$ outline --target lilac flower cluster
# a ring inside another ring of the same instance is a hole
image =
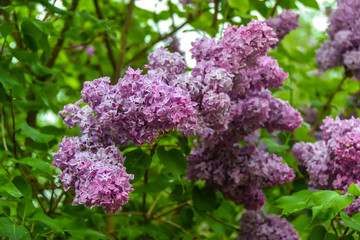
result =
[[[276,15],[275,17],[271,17],[264,22],[269,26],[275,31],[276,35],[280,42],[287,34],[288,34],[293,30],[298,27],[300,26],[299,23],[299,19],[300,15],[295,13],[290,10],[285,10],[280,14]]]
[[[309,174],[310,180],[309,184],[314,187],[320,189],[340,190],[345,193],[351,183],[359,184],[360,178],[360,118],[353,118],[346,120],[341,120],[337,117],[335,121],[331,117],[327,117],[321,127],[323,134],[323,140],[312,143],[296,143],[293,148],[292,152],[297,159],[299,159],[299,164],[305,166]],[[351,209],[360,209],[360,201],[356,201],[359,202],[358,206],[350,206]],[[349,211],[353,212],[354,210]]]
[[[68,127],[79,126],[82,131],[83,137],[87,142],[105,144],[105,145],[118,144],[124,145],[131,141],[137,144],[150,143],[159,136],[159,131],[165,132],[175,128],[184,129],[185,132],[191,135],[191,125],[196,124],[194,104],[191,100],[189,94],[180,88],[167,85],[159,76],[142,75],[140,70],[135,71],[129,68],[124,78],[119,80],[116,85],[109,85],[110,81],[109,78],[105,78],[97,79],[91,82],[85,82],[82,92],[82,100],[76,103],[65,106],[64,110],[59,113]],[[80,103],[86,103],[89,104],[81,108]]]
[[[188,137],[194,133],[203,140],[203,150],[195,150],[189,160],[189,178],[207,180],[208,184],[222,191],[226,197],[253,209],[259,209],[265,200],[260,188],[290,182],[294,177],[293,171],[281,162],[281,158],[256,149],[253,145],[242,148],[236,147],[234,143],[241,141],[258,129],[264,127],[270,131],[281,130],[292,131],[302,123],[301,115],[286,102],[272,97],[268,88],[280,88],[287,76],[275,60],[267,56],[268,50],[278,41],[273,30],[264,23],[253,21],[246,26],[227,26],[223,39],[218,41],[209,38],[199,39],[193,43],[192,53],[198,64],[190,73],[186,73],[186,66],[183,56],[176,52],[172,53],[161,47],[148,56],[147,74],[141,76],[141,70],[128,69],[124,77],[115,85],[110,85],[110,78],[102,78],[89,82],[85,81],[81,99],[74,104],[67,105],[59,114],[69,128],[77,126],[82,130],[81,144],[85,147],[74,148],[74,157],[61,143],[54,164],[64,171],[61,176],[65,189],[74,188],[76,193],[75,203],[83,203],[88,206],[96,204],[106,206],[97,202],[95,195],[88,196],[84,188],[79,188],[84,180],[76,180],[83,175],[86,183],[97,180],[97,175],[90,181],[86,176],[89,172],[78,174],[78,170],[70,170],[67,164],[72,158],[76,162],[86,154],[94,160],[101,149],[115,148],[116,145],[152,143],[160,134],[175,128]],[[107,174],[112,166],[114,174],[124,170],[122,165],[111,162],[96,173]],[[112,184],[103,187],[111,190],[119,185]],[[67,179],[74,181],[80,182],[74,185],[69,183]],[[120,209],[113,205],[105,209]],[[205,164],[211,168],[201,167]],[[97,159],[90,162],[99,162]]]
[[[271,187],[275,185],[291,182],[295,176],[294,171],[285,164],[282,163],[282,158],[274,154],[270,154],[255,147],[255,145],[247,145],[242,147],[235,145],[231,142],[224,141],[215,145],[217,147],[203,145],[201,149],[193,150],[188,162],[188,168],[189,178],[196,180],[206,180],[207,184],[222,192],[226,198],[232,200],[238,204],[244,204],[245,208],[253,210],[257,210],[262,207],[266,197],[262,193],[261,188],[266,187]]]
[[[324,42],[317,51],[317,55],[316,57],[317,63],[323,70],[339,66],[345,66],[346,69],[354,73],[357,78],[360,79],[360,32],[359,34],[360,26],[360,2],[357,0],[337,0],[338,4],[338,8],[329,16],[330,24],[327,32],[330,39]]]
[[[125,204],[129,199],[128,195],[132,190],[129,180],[133,179],[133,175],[127,174],[123,165],[124,159],[121,153],[117,147],[111,146],[100,148],[88,148],[83,140],[79,137],[64,138],[59,145],[59,151],[54,155],[53,164],[61,169],[62,173],[59,177],[63,184],[64,190],[75,189],[75,198],[72,204],[83,204],[88,207],[95,206],[99,206],[103,207],[105,211],[110,211],[115,212],[121,210],[121,206]]]
[[[255,212],[249,211],[242,215],[240,221],[241,227],[240,225],[241,231],[240,229],[241,235],[236,239],[241,240],[252,240],[256,239],[267,240],[278,240],[282,239],[293,240],[300,240],[299,236],[292,225],[284,219],[280,219],[279,216],[273,215],[269,215],[264,218],[260,214]]]

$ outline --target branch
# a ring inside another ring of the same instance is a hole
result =
[[[174,227],[180,230],[192,239],[196,239],[195,237],[182,227],[179,225],[173,222],[166,220],[161,219],[157,219],[157,221],[164,223],[165,223]]]
[[[12,117],[12,129],[13,137],[12,135],[13,144],[14,158],[16,159],[17,154],[16,149],[16,144],[15,127],[15,116],[14,111],[13,104],[12,89],[10,89],[10,105]]]
[[[346,79],[349,75],[346,71],[344,75],[344,76],[332,93],[331,95],[324,106],[320,114],[316,120],[313,127],[311,131],[308,135],[312,137],[315,131],[319,125],[325,113],[329,108],[332,101],[334,97],[341,87],[343,83],[344,83]]]
[[[127,12],[125,20],[124,30],[124,34],[122,34],[121,39],[121,47],[118,58],[116,62],[113,78],[112,77],[111,81],[114,85],[120,77],[122,69],[123,69],[124,65],[124,58],[126,50],[127,44],[127,38],[128,34],[131,24],[132,17],[134,5],[135,5],[135,0],[130,0],[130,2],[127,7]]]
[[[46,65],[48,68],[52,68],[53,67],[55,62],[62,47],[64,41],[65,33],[69,30],[70,26],[65,20],[65,22],[64,26],[60,34],[60,37],[57,42],[54,48],[53,47],[52,55],[50,59]],[[75,11],[79,2],[79,0],[73,0],[73,1],[68,11]],[[69,19],[73,18],[72,17],[70,14]]]
[[[220,0],[216,0],[214,1],[215,3],[215,10],[213,18],[213,22],[212,25],[215,30],[218,30],[217,26],[218,16],[219,8],[219,4]]]
[[[107,54],[112,66],[114,71],[115,71],[116,65],[116,61],[112,51],[110,42],[109,37],[106,31],[102,34],[104,35],[104,39],[107,50]],[[95,9],[99,19],[104,19],[104,18],[99,5],[98,0],[94,0]]]
[[[5,136],[4,123],[4,117],[2,108],[0,109],[1,121],[1,129],[2,139],[5,151],[8,151],[8,148],[6,142]],[[17,147],[15,146],[14,146],[15,148]]]
[[[186,25],[194,20],[196,16],[200,16],[199,15],[198,13],[195,17],[192,15],[190,15],[186,21],[182,24],[180,26],[176,27],[170,32],[160,37],[154,41],[150,43],[140,51],[130,60],[124,64],[124,66],[128,66],[130,65],[137,60],[142,57],[142,55],[148,51],[150,49],[156,44],[159,42],[168,38],[174,34]]]
[[[188,202],[183,202],[185,203],[179,204],[179,205],[168,210],[158,215],[153,217],[154,219],[158,219],[170,213],[178,210],[189,204]]]
[[[277,0],[273,8],[272,9],[271,14],[270,12],[270,17],[274,17],[275,12],[277,7],[280,3],[281,0]]]
[[[220,223],[233,229],[237,231],[241,230],[240,229],[240,227],[236,227],[226,222],[211,215],[210,214],[206,214],[207,216],[215,221]]]

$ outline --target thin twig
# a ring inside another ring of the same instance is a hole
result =
[[[220,0],[216,0],[214,1],[215,3],[215,9],[213,18],[213,22],[212,24],[213,28],[217,31],[218,29],[217,24],[218,20],[219,4]]]
[[[149,209],[147,213],[147,217],[149,220],[152,216],[152,215],[154,208],[158,202],[161,198],[162,196],[162,192],[160,192],[155,199],[149,208]]]
[[[49,215],[56,210],[57,207],[65,193],[65,191],[62,191],[62,192],[57,199],[53,207],[52,206],[50,213],[49,211]]]
[[[179,205],[164,212],[158,215],[153,217],[155,219],[161,218],[161,217],[166,215],[170,213],[178,210],[189,204],[188,202],[186,202],[179,204]]]
[[[132,59],[125,63],[124,66],[128,66],[143,56],[143,54],[144,54],[156,44],[161,41],[166,39],[170,37],[180,30],[181,29],[187,24],[191,22],[196,19],[195,17],[200,15],[201,14],[194,15],[196,16],[190,15],[188,18],[184,23],[177,27],[176,27],[170,32],[166,34],[161,36],[157,39],[154,41],[150,43],[136,54],[135,55]]]
[[[344,231],[343,235],[339,238],[340,240],[344,238],[349,230],[349,227],[347,227]]]
[[[329,108],[332,101],[334,97],[341,87],[342,85],[345,81],[348,76],[348,74],[349,73],[345,72],[344,76],[337,86],[336,87],[327,101],[318,117],[315,122],[312,129],[309,133],[308,135],[312,137],[315,131],[319,125],[325,113]]]
[[[334,232],[335,232],[336,237],[339,238],[337,231],[334,224],[334,219],[332,219],[331,222],[331,227],[332,227]]]
[[[127,7],[127,12],[125,20],[124,29],[124,34],[122,34],[121,39],[121,46],[118,58],[116,62],[113,78],[111,80],[113,84],[117,82],[120,77],[122,69],[123,69],[124,65],[124,59],[127,46],[127,38],[131,24],[132,17],[134,5],[135,5],[135,0],[130,0],[130,2]]]
[[[273,8],[272,9],[271,14],[270,12],[270,17],[274,17],[275,12],[277,7],[280,3],[281,0],[277,0]]]
[[[13,145],[14,156],[15,160],[17,158],[16,143],[15,126],[15,116],[14,111],[13,104],[12,89],[10,89],[10,105],[12,117],[12,129],[13,137],[12,135]]]
[[[107,50],[107,54],[112,66],[114,71],[115,71],[116,65],[116,61],[114,56],[113,53],[110,42],[109,37],[106,31],[102,34],[104,35],[104,39]],[[94,0],[95,9],[99,19],[104,19],[102,12],[99,5],[98,0]]]
[[[60,37],[57,42],[54,48],[53,49],[52,54],[50,59],[47,63],[46,65],[48,68],[52,68],[53,67],[56,60],[64,42],[65,38],[65,33],[69,30],[70,26],[65,20],[64,26],[60,34]],[[79,1],[80,0],[73,0],[73,1],[68,11],[75,11],[76,7],[77,8]],[[72,19],[70,14],[68,18]]]
[[[180,230],[192,239],[195,239],[195,237],[190,233],[189,232],[179,225],[173,222],[167,220],[161,219],[155,219],[160,222],[165,223],[174,227]]]
[[[135,212],[131,211],[129,212],[120,212],[112,215],[115,216],[121,216],[136,215],[140,215],[140,216],[144,214],[141,212]]]
[[[220,223],[233,229],[237,231],[241,230],[240,229],[240,227],[236,227],[226,222],[211,215],[210,214],[206,214],[207,216],[215,221]]]
[[[8,148],[6,142],[5,136],[4,123],[4,118],[3,111],[2,107],[0,111],[1,117],[1,128],[2,140],[4,147],[5,151],[8,151]],[[14,146],[15,148],[17,147],[15,146]]]
[[[4,49],[7,39],[7,37],[5,37],[4,40],[4,42],[3,42],[0,54],[0,60],[1,60],[3,53]]]
[[[147,221],[148,221],[146,213],[146,200],[147,194],[145,191],[143,194],[142,202],[142,206],[143,216],[146,222]],[[147,184],[148,178],[148,169],[146,169],[144,175],[144,184]]]

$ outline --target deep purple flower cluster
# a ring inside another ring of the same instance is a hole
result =
[[[323,140],[312,143],[306,143],[302,142],[294,145],[292,152],[297,159],[299,159],[299,164],[305,166],[309,174],[310,180],[309,184],[314,187],[320,189],[340,190],[345,193],[351,183],[359,184],[360,178],[360,119],[356,118],[352,118],[347,120],[341,120],[337,117],[335,121],[331,117],[327,117],[321,127],[323,134]],[[351,210],[357,208],[356,206],[350,206]]]
[[[293,11],[289,10],[282,10],[284,11],[280,14],[276,15],[275,17],[271,17],[264,22],[269,26],[275,31],[276,35],[280,42],[287,34],[288,34],[293,30],[298,27],[300,26],[299,23],[299,19],[300,15],[299,14],[295,14]]]
[[[346,69],[353,72],[358,79],[360,79],[360,2],[357,0],[337,0],[338,4],[338,8],[330,16],[330,25],[328,31],[327,30],[330,40],[324,42],[317,51],[317,63],[323,70],[339,66],[345,66]]]
[[[267,240],[284,240],[282,239],[291,240],[300,240],[299,236],[292,225],[284,219],[280,219],[279,216],[273,215],[269,215],[264,218],[258,213],[251,211],[249,211],[242,215],[240,221],[241,235],[236,239],[241,240],[252,240],[256,239]]]
[[[189,178],[196,180],[206,180],[207,184],[222,192],[226,198],[232,200],[238,204],[244,204],[245,208],[253,210],[257,210],[262,207],[266,197],[262,193],[261,188],[266,187],[271,187],[275,185],[291,182],[295,176],[294,171],[285,164],[282,163],[282,158],[274,154],[270,154],[255,147],[255,145],[248,145],[241,147],[230,142],[223,141],[213,146],[208,146],[203,143],[203,146],[199,149],[192,151],[191,156],[188,161],[188,168]]]
[[[65,192],[70,189],[75,189],[75,198],[72,204],[83,204],[88,207],[97,206],[103,207],[105,211],[110,211],[115,212],[121,210],[121,206],[125,204],[129,199],[128,195],[132,190],[129,180],[133,179],[133,175],[127,174],[123,165],[124,159],[121,153],[117,147],[111,146],[100,148],[89,148],[83,140],[79,137],[64,138],[59,145],[59,151],[54,155],[53,164],[61,169],[62,173],[59,177],[63,184]]]

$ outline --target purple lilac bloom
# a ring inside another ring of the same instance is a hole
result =
[[[347,120],[341,120],[337,117],[334,121],[331,117],[327,117],[324,121],[321,129],[323,132],[323,140],[312,143],[296,143],[291,151],[298,160],[299,158],[299,164],[307,168],[310,179],[310,185],[316,188],[334,190],[340,190],[344,193],[346,192],[351,183],[359,184],[360,180],[360,119],[356,118],[352,118]],[[349,211],[353,214],[358,207],[354,206],[351,206]]]
[[[280,219],[279,216],[274,215],[270,215],[263,217],[258,213],[251,211],[249,211],[242,215],[240,222],[240,229],[241,235],[238,236],[237,240],[252,240],[256,239],[267,240],[280,240],[284,239],[289,240],[300,240],[299,236],[292,225],[284,219]]]
[[[203,141],[202,147],[196,150],[193,150],[191,155],[188,159],[188,174],[190,179],[195,180],[206,180],[207,184],[222,192],[226,198],[234,201],[238,204],[244,204],[245,207],[249,206],[250,209],[258,210],[262,205],[265,199],[261,192],[261,188],[265,187],[269,187],[280,184],[284,184],[292,181],[295,176],[293,169],[282,163],[282,158],[274,154],[270,154],[260,150],[253,145],[249,145],[241,147],[228,142],[223,141],[215,145],[211,141],[207,147]],[[256,202],[256,199],[261,202]]]
[[[105,211],[110,211],[115,212],[121,210],[121,206],[125,204],[129,199],[129,194],[132,190],[129,180],[133,179],[133,175],[127,174],[123,165],[125,159],[123,158],[121,153],[117,147],[111,146],[94,149],[87,148],[86,143],[79,137],[65,138],[59,145],[59,151],[54,155],[53,164],[61,169],[62,173],[59,177],[63,184],[65,192],[70,189],[75,189],[75,198],[73,202],[74,205],[83,204],[87,207],[98,206],[103,207]]]
[[[300,15],[295,13],[290,10],[285,10],[280,14],[276,15],[275,17],[271,17],[265,21],[266,24],[273,29],[276,34],[276,35],[280,42],[285,36],[291,32],[291,31],[300,26],[299,23],[299,19]]]
[[[159,136],[159,131],[165,132],[178,127],[183,129],[187,135],[191,135],[193,130],[190,125],[195,125],[197,120],[194,107],[195,103],[192,102],[188,93],[178,87],[170,86],[163,82],[159,76],[142,75],[140,70],[135,71],[129,68],[124,78],[119,80],[115,86],[109,85],[109,78],[98,79],[92,82],[85,82],[82,92],[83,97],[82,101],[90,105],[79,108],[79,103],[67,105],[59,114],[70,127],[76,125],[80,127],[87,139],[91,139],[95,142],[100,142],[104,144],[126,144],[131,141],[137,144],[141,144],[146,142],[151,143],[155,138]]]
[[[360,54],[360,4],[358,0],[338,0],[338,8],[329,16],[330,24],[327,32],[330,39],[324,42],[322,46],[317,51],[317,64],[324,70],[339,66],[345,66],[346,70],[351,71],[360,80],[360,64],[359,60]]]

